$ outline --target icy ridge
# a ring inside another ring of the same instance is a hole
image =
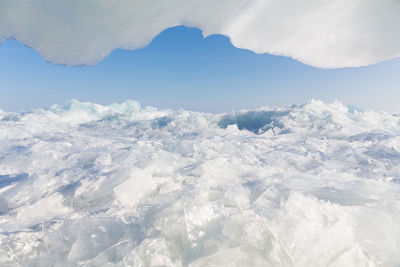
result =
[[[225,114],[211,114],[187,111],[162,110],[151,107],[142,107],[135,100],[106,106],[76,101],[23,113],[0,112],[0,260],[2,264],[28,266],[286,266],[397,266],[400,262],[400,117],[389,113],[349,108],[338,102],[328,104],[315,100],[305,104],[273,109],[269,108]]]

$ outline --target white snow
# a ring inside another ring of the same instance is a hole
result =
[[[348,107],[336,102],[329,104],[314,100],[306,104],[272,109],[268,108],[225,114],[210,114],[187,111],[160,110],[150,107],[142,108],[138,102],[132,101],[108,106],[72,101],[64,105],[22,113],[0,112],[0,264],[8,266],[288,266],[398,266],[400,262],[400,115]]]
[[[251,50],[257,53],[267,53],[288,56],[317,67],[330,68],[364,66],[400,56],[400,2],[396,0],[332,0],[328,1],[312,0],[204,0],[117,0],[74,0],[64,1],[42,0],[0,0],[0,43],[9,38],[14,38],[26,45],[35,49],[47,60],[57,64],[78,65],[91,65],[97,63],[115,49],[138,49],[147,45],[154,37],[167,28],[179,25],[201,28],[205,35],[222,34],[229,37],[233,45]]]

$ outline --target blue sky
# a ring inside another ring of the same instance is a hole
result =
[[[328,101],[338,100],[344,103],[366,108],[383,109],[390,111],[400,111],[400,58],[363,68],[331,70],[317,69],[288,58],[268,55],[258,55],[252,52],[233,47],[227,38],[220,35],[215,35],[203,38],[200,30],[181,27],[176,27],[165,31],[155,38],[149,46],[137,51],[116,50],[102,62],[90,67],[79,67],[57,66],[46,62],[33,50],[25,47],[14,40],[7,40],[0,48],[0,108],[7,111],[27,110],[38,107],[45,107],[55,103],[61,104],[71,99],[107,104],[133,99],[139,101],[144,105],[150,105],[162,108],[184,109],[212,112],[222,112],[266,106],[276,106],[306,102],[313,98]]]

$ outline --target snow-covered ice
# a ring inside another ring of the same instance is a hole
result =
[[[135,100],[108,106],[71,101],[64,105],[22,113],[0,112],[0,261],[3,266],[282,266],[398,266],[400,262],[400,115],[347,107],[337,102],[329,104],[314,100],[306,104],[273,109],[269,108],[225,114],[211,114],[179,110],[161,110],[150,107],[143,108]]]
[[[249,49],[257,53],[265,53],[288,56],[317,67],[330,68],[364,66],[390,59],[400,57],[400,0],[331,0],[327,1],[315,0],[117,0],[71,0],[65,1],[43,0],[0,0],[0,43],[9,38],[15,38],[25,45],[34,48],[47,60],[57,64],[78,65],[91,65],[100,61],[113,50],[119,48],[135,50],[146,46],[154,37],[167,28],[181,25],[200,28],[206,36],[212,34],[222,34],[228,37],[236,47]]]

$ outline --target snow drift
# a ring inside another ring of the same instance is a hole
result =
[[[308,0],[299,1],[295,0],[179,0],[132,0],[111,1],[107,0],[77,0],[63,1],[41,0],[0,0],[0,43],[9,38],[14,38],[38,51],[45,59],[57,64],[78,65],[91,65],[101,60],[116,48],[135,49],[144,47],[158,34],[169,27],[181,25],[201,28],[205,35],[214,34],[227,35],[235,46],[252,50],[257,53],[267,53],[288,56],[314,66],[326,68],[365,66],[400,56],[400,2],[396,0],[334,0],[330,1]]]
[[[383,112],[361,111],[338,103],[326,104],[316,100],[303,105],[274,109],[266,108],[229,114],[209,114],[186,111],[159,110],[151,107],[142,108],[134,101],[106,106],[72,101],[64,105],[22,113],[0,112],[0,262],[4,265],[45,266],[329,266],[398,266],[400,262],[400,117]]]

